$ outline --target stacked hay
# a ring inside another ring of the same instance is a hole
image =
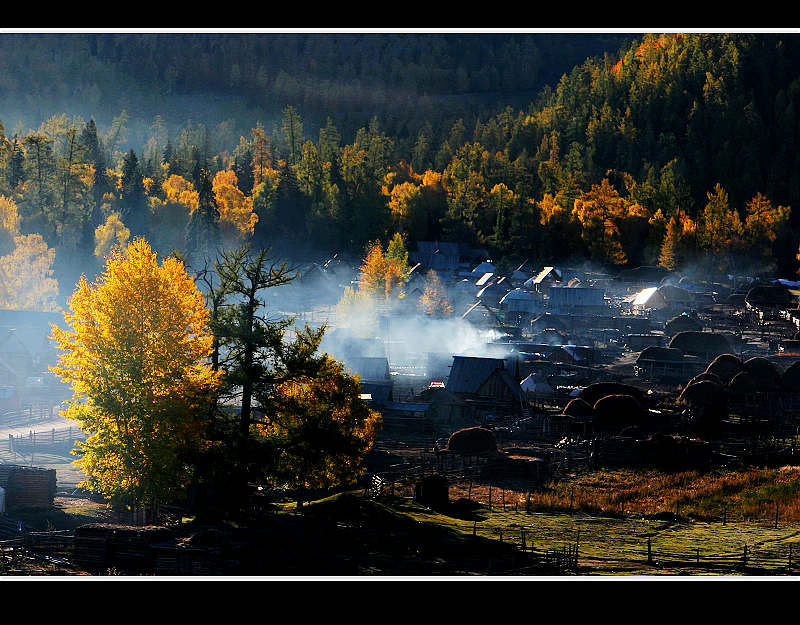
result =
[[[752,357],[743,363],[743,369],[751,375],[759,391],[772,391],[780,389],[781,372],[777,365],[762,357]]]
[[[689,384],[683,389],[678,398],[678,402],[684,404],[697,408],[705,408],[712,407],[718,404],[724,396],[724,386],[710,380],[703,380],[692,384]]]
[[[594,413],[592,406],[586,401],[580,398],[576,398],[569,401],[562,411],[561,415],[575,417],[585,417],[592,416]]]
[[[729,384],[733,377],[743,370],[743,365],[740,359],[736,356],[729,353],[718,355],[710,364],[706,369],[706,373],[713,373],[718,377],[723,385]]]
[[[690,331],[695,331],[699,332],[703,330],[702,324],[694,318],[685,314],[681,314],[671,319],[665,324],[664,333],[669,336],[673,336],[679,332]]]
[[[682,331],[673,336],[667,347],[680,350],[683,354],[687,354],[702,357],[712,357],[731,352],[731,346],[727,338],[723,335],[710,332],[692,331]]]
[[[596,416],[593,423],[600,426],[618,426],[639,425],[646,422],[648,412],[637,399],[631,395],[613,394],[601,398],[594,404],[593,409]]]
[[[786,391],[791,392],[800,392],[800,361],[796,361],[786,369],[781,377],[781,388]]]
[[[687,406],[691,409],[690,420],[690,431],[699,436],[708,436],[712,437],[718,435],[722,419],[726,417],[728,412],[727,397],[724,386],[710,380],[703,380],[686,386],[679,395],[678,402]]]
[[[758,392],[759,388],[755,378],[752,374],[746,371],[738,372],[729,383],[727,389],[730,394],[736,397],[741,398],[753,393]]]
[[[661,362],[665,361],[674,362],[680,362],[683,358],[683,352],[674,348],[655,346],[649,346],[643,350],[637,358],[637,363],[648,361],[656,361]]]
[[[579,393],[578,398],[582,399],[590,405],[594,407],[598,400],[610,395],[625,395],[633,397],[638,402],[642,405],[645,405],[645,398],[643,392],[639,389],[631,385],[615,382],[598,382],[589,385]]]
[[[724,385],[721,379],[717,374],[710,372],[706,371],[690,379],[686,386],[693,384],[706,380],[711,381],[721,386],[725,386]]]
[[[476,455],[487,454],[491,455],[499,453],[496,438],[492,431],[479,426],[458,430],[449,437],[446,449],[451,452],[463,455]]]

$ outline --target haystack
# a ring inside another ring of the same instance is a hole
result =
[[[562,411],[562,415],[577,417],[585,417],[593,415],[594,413],[592,406],[584,400],[580,398],[576,398],[569,401]]]
[[[498,453],[496,437],[492,431],[480,426],[475,426],[458,430],[449,437],[446,450],[463,455],[469,455],[492,454]]]
[[[723,382],[717,374],[706,371],[696,376],[689,380],[686,386],[693,384],[706,380],[711,381],[722,386],[724,386]]]
[[[743,363],[743,369],[751,375],[759,391],[770,391],[780,389],[781,372],[777,365],[763,357],[752,357]]]
[[[758,391],[759,389],[754,376],[750,373],[746,371],[741,371],[735,375],[729,383],[727,389],[730,394],[741,397]]]
[[[677,349],[657,346],[650,346],[641,351],[637,359],[637,363],[645,361],[655,361],[664,362],[662,361],[676,362],[683,359],[683,352]]]
[[[645,401],[644,395],[641,390],[631,385],[615,382],[596,382],[586,387],[579,393],[578,397],[593,407],[602,398],[611,395],[625,395],[633,397],[644,407]]]
[[[723,335],[711,332],[689,331],[682,331],[673,336],[667,347],[678,349],[685,354],[693,355],[701,357],[714,357],[718,355],[732,352],[731,346],[727,338]]]
[[[679,402],[695,407],[709,407],[718,403],[723,395],[723,386],[707,379],[696,383],[687,385],[678,397]]]
[[[781,386],[784,390],[792,392],[800,392],[800,360],[795,362],[786,369],[781,377]]]
[[[696,319],[685,314],[681,314],[669,320],[665,325],[664,332],[666,335],[673,336],[679,332],[688,331],[702,331],[703,327]]]
[[[736,356],[729,353],[718,355],[710,364],[705,371],[708,373],[712,373],[718,376],[724,385],[728,384],[734,376],[743,370],[743,365],[740,359]]]
[[[613,394],[602,397],[595,403],[593,407],[596,417],[593,423],[599,425],[616,425],[620,426],[641,424],[646,421],[647,411],[637,399],[630,395],[624,394]]]

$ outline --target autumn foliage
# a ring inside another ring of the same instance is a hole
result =
[[[92,285],[83,277],[69,301],[69,312],[64,313],[67,329],[53,326],[53,337],[63,353],[53,371],[72,386],[75,395],[65,414],[89,434],[87,441],[79,444],[77,465],[86,475],[85,486],[115,500],[139,505],[178,498],[191,478],[191,468],[186,461],[187,454],[206,445],[204,416],[213,398],[219,375],[211,370],[208,360],[213,345],[203,298],[180,261],[170,256],[159,263],[156,254],[143,239],[136,239],[125,249],[114,250],[101,277]]]

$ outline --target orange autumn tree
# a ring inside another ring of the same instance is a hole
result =
[[[256,393],[259,405],[269,407],[263,423],[257,427],[272,450],[274,461],[271,471],[276,482],[294,490],[298,506],[302,505],[308,490],[334,487],[352,483],[363,471],[362,462],[374,443],[381,424],[381,415],[360,398],[362,393],[358,376],[348,374],[343,365],[327,354],[318,352],[325,329],[314,330],[307,327],[297,330],[295,340],[280,344],[275,355],[275,366],[271,374],[271,383]]]
[[[53,371],[72,386],[74,395],[64,415],[78,422],[89,437],[76,448],[77,466],[87,476],[81,485],[108,498],[112,502],[138,507],[181,499],[194,471],[188,458],[207,447],[206,416],[214,399],[219,376],[208,364],[213,342],[208,327],[209,314],[201,294],[179,260],[171,256],[159,263],[156,254],[144,239],[138,238],[124,249],[114,249],[98,282],[90,283],[82,276],[68,303],[70,311],[64,313],[68,330],[52,325],[52,335],[62,353]]]

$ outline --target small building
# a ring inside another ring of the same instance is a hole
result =
[[[549,306],[552,312],[564,314],[583,314],[600,313],[605,309],[604,290],[600,288],[584,286],[554,286],[549,288]]]
[[[505,294],[499,301],[499,306],[502,311],[509,313],[521,312],[526,313],[535,313],[538,308],[537,302],[532,295],[519,288],[517,288]]]

